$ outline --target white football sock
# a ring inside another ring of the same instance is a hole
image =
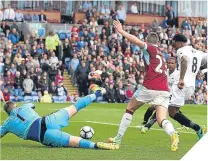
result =
[[[122,118],[119,128],[117,136],[118,139],[122,139],[122,137],[123,137],[126,130],[130,124],[132,119],[133,115],[129,114],[130,113],[125,113]]]
[[[172,135],[175,131],[175,130],[172,124],[169,120],[163,120],[162,123],[162,127],[168,135],[172,136]]]

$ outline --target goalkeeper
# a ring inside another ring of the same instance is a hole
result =
[[[62,128],[68,126],[69,119],[82,109],[89,105],[93,101],[98,97],[105,93],[105,90],[96,85],[91,85],[91,90],[95,93],[79,99],[75,104],[65,108],[59,110],[47,116],[41,117],[34,111],[35,105],[31,103],[24,104],[19,107],[13,102],[11,101],[6,102],[4,106],[4,110],[9,115],[7,119],[0,128],[0,136],[1,138],[8,133],[12,133],[21,138],[25,140],[30,140],[42,143],[44,145],[54,147],[75,147],[93,149],[104,149],[109,150],[118,149],[118,146],[114,144],[104,143],[101,142],[95,143],[91,141],[83,139],[79,137],[71,135],[65,132],[61,131]]]

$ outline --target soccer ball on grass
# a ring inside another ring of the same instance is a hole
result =
[[[94,136],[94,132],[93,128],[92,128],[89,126],[85,126],[81,128],[80,131],[80,137],[84,139],[90,139]]]

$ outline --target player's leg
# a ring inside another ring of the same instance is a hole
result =
[[[158,123],[160,127],[162,127],[165,131],[171,138],[172,143],[171,144],[171,149],[172,151],[176,151],[178,148],[179,138],[177,133],[174,128],[172,124],[169,120],[166,119],[167,108],[163,106],[156,106],[156,118]]]
[[[133,117],[134,112],[139,108],[145,103],[149,103],[153,98],[153,96],[150,90],[146,89],[145,87],[141,86],[134,94],[133,98],[130,101],[127,106],[126,111],[123,116],[121,120],[120,124],[116,137],[112,138],[109,138],[108,141],[111,142],[115,143],[120,144],[126,130],[130,124]]]
[[[160,91],[157,91],[156,96],[153,100],[153,102],[151,102],[157,106],[155,106],[156,112],[156,118],[158,123],[160,127],[162,127],[164,130],[171,138],[172,143],[171,144],[171,149],[172,151],[176,151],[178,148],[179,138],[178,134],[175,130],[172,124],[169,120],[166,119],[166,115],[168,110],[169,100],[169,92],[164,91],[158,92]]]
[[[147,124],[147,123],[149,119],[152,115],[155,109],[153,105],[151,106],[147,109],[147,110],[144,115],[143,124],[142,122],[143,125]]]
[[[91,149],[99,149],[112,150],[119,149],[119,146],[115,144],[107,143],[100,142],[96,143],[93,142],[89,140],[83,139],[79,137],[75,136],[70,136],[69,148],[70,147],[84,148]]]
[[[105,143],[101,142],[95,143],[89,140],[83,139],[79,137],[75,136],[72,136],[65,132],[63,132],[57,129],[47,129],[44,135],[44,138],[42,142],[44,145],[54,147],[70,147],[77,148],[94,149],[99,149],[110,150],[114,150],[119,148],[119,146],[115,144]]]
[[[97,85],[94,84],[90,86],[90,88],[93,92],[94,93],[81,98],[79,98],[75,104],[65,108],[64,109],[68,112],[70,117],[71,117],[81,110],[82,109],[86,107],[95,100],[99,97],[106,93],[105,89],[100,87]]]
[[[182,125],[186,126],[187,127],[191,128],[196,131],[196,133],[199,139],[201,139],[203,136],[206,130],[206,129],[203,125],[202,127],[199,125],[195,123],[188,118],[182,113],[180,113],[178,109],[179,109],[178,107],[170,106],[169,109],[170,109],[169,112],[169,116],[175,120]]]
[[[149,129],[154,125],[157,120],[156,117],[156,112],[155,112],[150,119],[148,123],[141,127],[139,129],[141,133],[142,134],[146,134]]]
[[[125,112],[121,120],[120,124],[116,137],[112,138],[110,138],[107,140],[111,143],[115,143],[120,144],[125,133],[130,124],[133,117],[134,112],[145,103],[137,101],[135,97],[133,97],[128,104]]]
[[[99,87],[100,86],[96,86],[95,91],[94,89],[94,94],[91,94],[87,96],[80,98],[79,98],[75,104],[57,111],[57,112],[51,114],[45,117],[46,127],[50,129],[60,129],[66,126],[68,126],[68,123],[69,119],[82,109],[86,107],[91,103],[98,97],[99,97],[105,93],[105,91],[104,89]]]
[[[188,88],[181,90],[178,89],[177,86],[173,85],[172,95],[171,102],[169,108],[169,113],[170,117],[174,119],[175,120],[180,123],[180,124],[193,129],[194,130],[195,130],[198,137],[200,139],[202,138],[206,130],[206,128],[204,127],[202,127],[197,124],[193,122],[182,113],[179,112],[179,108],[184,105],[184,104],[186,97],[189,98],[189,97],[194,91],[193,89],[189,88]]]

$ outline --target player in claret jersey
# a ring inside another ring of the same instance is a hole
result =
[[[144,125],[142,126],[140,126],[139,129],[140,130],[142,134],[144,134],[153,126],[156,121],[156,113],[153,114],[153,113],[155,109],[154,110],[154,105],[153,105],[149,107],[146,112],[144,116],[144,119],[142,124]],[[168,84],[170,91],[171,89],[173,84],[177,78],[179,72],[176,68],[177,64],[176,59],[175,57],[170,57],[167,62],[168,66],[168,72],[167,70],[168,76]],[[170,95],[170,100],[171,98],[171,97]],[[169,93],[171,94],[171,92]],[[150,120],[148,119],[150,118]],[[149,123],[148,121],[149,120]]]
[[[172,151],[176,151],[178,148],[179,139],[178,135],[173,126],[171,122],[166,119],[166,115],[168,108],[170,94],[169,91],[167,77],[167,71],[166,64],[165,60],[162,55],[159,54],[157,45],[156,45],[159,40],[157,33],[150,33],[147,37],[147,43],[140,40],[136,37],[128,33],[122,29],[122,26],[119,21],[114,21],[114,26],[120,34],[121,34],[125,37],[131,42],[148,52],[150,58],[147,66],[146,75],[144,79],[143,85],[135,92],[133,97],[127,106],[125,114],[123,115],[117,135],[113,138],[109,138],[109,142],[120,144],[126,130],[130,124],[134,113],[136,110],[146,103],[150,103],[154,105],[156,110],[157,120],[158,124],[163,128],[168,135],[170,135],[172,143],[171,148]]]

